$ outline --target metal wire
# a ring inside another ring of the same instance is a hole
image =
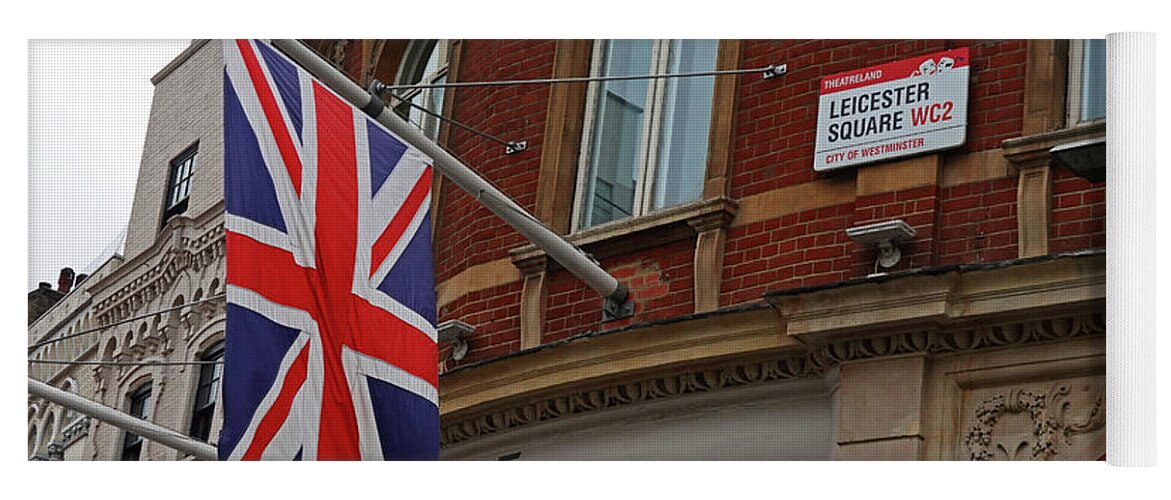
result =
[[[393,98],[401,102],[399,104],[405,104],[424,113],[462,129],[466,130],[474,134],[498,143],[507,147],[516,147],[517,143],[512,141],[508,141],[478,130],[467,125],[434,112],[421,105],[417,104],[405,97],[392,94],[388,94]],[[412,121],[411,123],[422,129],[423,127]]]
[[[573,77],[559,78],[513,80],[470,82],[430,83],[420,84],[385,85],[379,90],[401,90],[447,88],[476,87],[563,83],[576,83],[608,81],[697,77],[771,72],[775,70],[776,66],[771,65],[766,67],[745,69],[720,70],[667,74],[628,75],[620,76]]]
[[[227,294],[220,294],[195,301],[130,318],[109,324],[63,336],[57,337],[34,344],[28,347],[29,353],[40,347],[76,337],[92,333],[99,332],[112,327],[156,316],[160,314],[211,301],[225,298]]]
[[[183,365],[207,365],[222,364],[223,360],[208,361],[166,362],[161,361],[157,362],[130,362],[108,361],[77,361],[55,360],[37,360],[29,359],[27,363],[34,363],[60,365],[98,365],[121,366],[160,366]]]

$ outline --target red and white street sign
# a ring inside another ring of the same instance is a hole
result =
[[[851,166],[888,160],[963,145],[966,131],[970,59],[967,47],[911,58],[825,77],[821,80],[814,165],[815,171],[825,171]]]

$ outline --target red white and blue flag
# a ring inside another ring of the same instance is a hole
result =
[[[223,390],[224,426],[218,443],[220,459],[325,460],[438,459],[438,415],[436,311],[430,235],[431,159],[353,107],[271,47],[258,41],[230,40],[224,42],[224,147],[227,259],[227,322]]]

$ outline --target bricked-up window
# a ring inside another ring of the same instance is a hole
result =
[[[164,222],[171,217],[186,211],[190,194],[192,178],[196,163],[197,145],[193,145],[170,162],[170,170],[167,194],[166,208],[164,214]]]
[[[1069,112],[1067,122],[1071,125],[1103,118],[1106,114],[1106,43],[1104,39],[1090,39],[1086,40],[1072,40],[1070,44],[1070,57],[1069,66],[1070,70],[1069,87]]]
[[[202,365],[197,386],[190,432],[191,436],[204,441],[208,441],[212,424],[222,373],[222,364],[216,363]],[[219,342],[206,350],[199,360],[206,362],[215,362],[221,360],[223,356],[223,343]]]
[[[574,228],[582,229],[626,217],[637,216],[700,198],[706,167],[714,85],[714,76],[679,78],[620,80],[591,83],[587,100],[574,220]],[[718,40],[604,40],[596,42],[591,72],[593,76],[621,76],[702,72],[715,70]]]
[[[448,40],[416,40],[409,46],[400,71],[399,84],[405,85],[418,84],[446,84],[448,69]],[[443,115],[444,88],[429,88],[427,89],[414,89],[400,93],[404,99],[433,113]],[[440,124],[438,118],[404,102],[395,108],[397,112],[411,123],[422,129],[425,135],[433,140],[437,138]]]
[[[150,406],[150,400],[152,388],[152,383],[147,383],[137,389],[129,395],[129,409],[128,413],[132,416],[144,419],[148,417]],[[126,461],[135,461],[139,460],[143,443],[143,438],[130,432],[126,432],[122,449],[121,460]]]

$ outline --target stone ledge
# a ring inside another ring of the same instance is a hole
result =
[[[1104,138],[1106,134],[1106,120],[1101,120],[1063,129],[1027,136],[1004,140],[1001,145],[1005,156],[1018,171],[1023,169],[1049,165],[1050,157],[1049,150],[1055,146],[1089,139]]]
[[[643,216],[624,219],[594,227],[566,236],[565,239],[596,259],[602,259],[693,238],[701,231],[713,227],[727,227],[736,216],[739,206],[732,198],[720,197],[668,208]],[[561,268],[555,261],[547,258],[547,254],[531,243],[509,251],[513,263],[518,269],[532,271],[536,269],[556,270]]]
[[[764,297],[781,312],[784,334],[807,339],[857,335],[878,329],[906,329],[939,328],[947,325],[976,321],[990,317],[1026,317],[1081,304],[1088,304],[1105,301],[1106,255],[1101,252],[1084,252],[1076,254],[1051,256],[988,264],[921,269],[818,287],[770,292]]]

